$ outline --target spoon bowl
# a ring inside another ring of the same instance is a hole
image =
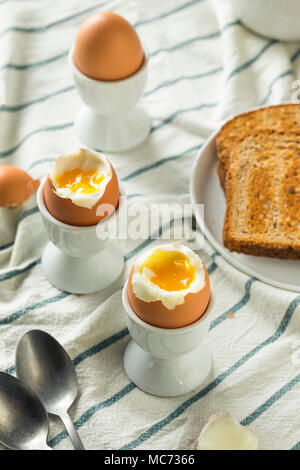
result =
[[[75,448],[80,450],[84,449],[83,445],[68,413],[69,409],[73,403],[78,393],[78,384],[76,372],[73,364],[69,356],[63,348],[52,336],[45,332],[40,330],[33,330],[26,333],[21,339],[18,345],[16,355],[16,371],[19,378],[33,389],[45,407],[47,412],[58,416],[62,419],[67,429]]]
[[[52,450],[46,443],[48,435],[49,429],[48,417],[45,409],[35,393],[26,385],[16,378],[4,372],[0,372],[0,442],[11,449],[22,450]]]

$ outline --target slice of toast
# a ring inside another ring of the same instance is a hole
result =
[[[239,140],[242,135],[251,133],[257,129],[271,129],[281,131],[300,133],[300,104],[286,104],[267,107],[239,115],[226,123],[219,132],[216,138],[218,158],[218,173],[222,187],[226,194],[226,176],[231,163],[231,150],[235,143]]]
[[[251,255],[273,257],[287,259],[300,259],[300,135],[269,130],[258,130],[240,138],[232,149],[232,160],[226,180],[226,195],[227,205],[224,224],[223,237],[223,243],[229,250]]]

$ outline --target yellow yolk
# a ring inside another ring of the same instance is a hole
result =
[[[188,258],[184,253],[177,251],[165,251],[158,248],[149,256],[141,268],[141,273],[144,268],[148,268],[154,275],[150,277],[150,281],[161,288],[169,292],[187,289],[191,283],[195,278],[195,269]]]
[[[80,190],[80,192],[85,193],[92,193],[99,190],[99,186],[101,182],[105,179],[105,175],[99,173],[97,169],[91,169],[86,171],[76,168],[65,172],[61,175],[57,175],[56,181],[57,185],[61,188],[67,188],[75,193]]]

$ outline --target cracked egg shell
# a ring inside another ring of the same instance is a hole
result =
[[[28,200],[31,196],[38,188],[40,183],[39,180],[35,180],[27,173],[23,170],[17,167],[9,165],[0,165],[0,207],[5,207],[11,209],[15,208],[21,205]]]
[[[199,292],[193,293],[188,293],[185,297],[185,301],[183,304],[177,305],[172,309],[166,308],[160,300],[148,302],[141,299],[136,296],[133,290],[132,283],[132,278],[134,270],[134,265],[131,269],[128,281],[127,292],[129,302],[136,315],[148,324],[161,328],[171,329],[185,327],[197,321],[205,312],[209,303],[210,297],[210,283],[208,273],[203,263],[203,267],[205,274],[205,285]]]
[[[228,413],[218,413],[213,415],[212,415],[207,423],[203,428],[197,442],[197,450],[258,450],[258,440],[251,429],[247,426],[242,425],[232,416]]]
[[[105,218],[110,216],[117,209],[119,201],[119,186],[117,177],[114,169],[110,163],[110,165],[112,172],[111,179],[107,184],[103,195],[99,200],[92,208],[80,207],[73,203],[71,199],[62,197],[56,194],[54,186],[49,174],[44,184],[43,191],[44,202],[50,214],[59,221],[72,226],[93,226]],[[111,205],[111,210],[101,215],[97,215],[97,208],[103,204]]]

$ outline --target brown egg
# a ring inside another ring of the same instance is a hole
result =
[[[21,205],[30,198],[33,193],[38,189],[40,183],[39,180],[35,180],[23,170],[19,168],[13,166],[7,165],[0,165],[0,206],[12,209]]]
[[[74,62],[78,69],[85,75],[93,79],[107,81],[112,81],[126,78],[135,73],[142,66],[144,59],[144,52],[138,36],[134,29],[129,22],[122,17],[114,13],[108,12],[100,12],[92,15],[84,21],[79,30],[76,39],[73,57]]]
[[[210,283],[207,271],[204,265],[203,265],[205,272],[205,285],[202,290],[196,293],[188,293],[185,297],[185,302],[171,310],[165,307],[161,301],[157,301],[147,302],[137,297],[133,291],[132,282],[132,277],[134,269],[134,265],[132,268],[129,276],[127,289],[128,299],[131,306],[136,315],[148,324],[158,327],[171,329],[183,327],[193,323],[199,319],[205,312],[210,299]]]
[[[49,175],[46,180],[43,189],[44,202],[50,214],[58,220],[66,224],[74,226],[90,226],[95,225],[102,220],[102,219],[111,215],[118,206],[119,200],[119,186],[117,177],[114,168],[110,164],[112,171],[112,177],[106,186],[104,194],[95,205],[91,208],[80,207],[73,203],[71,199],[62,197],[57,195],[52,181]],[[111,210],[106,213],[101,215],[97,215],[97,208],[103,204],[107,204],[111,205]]]

